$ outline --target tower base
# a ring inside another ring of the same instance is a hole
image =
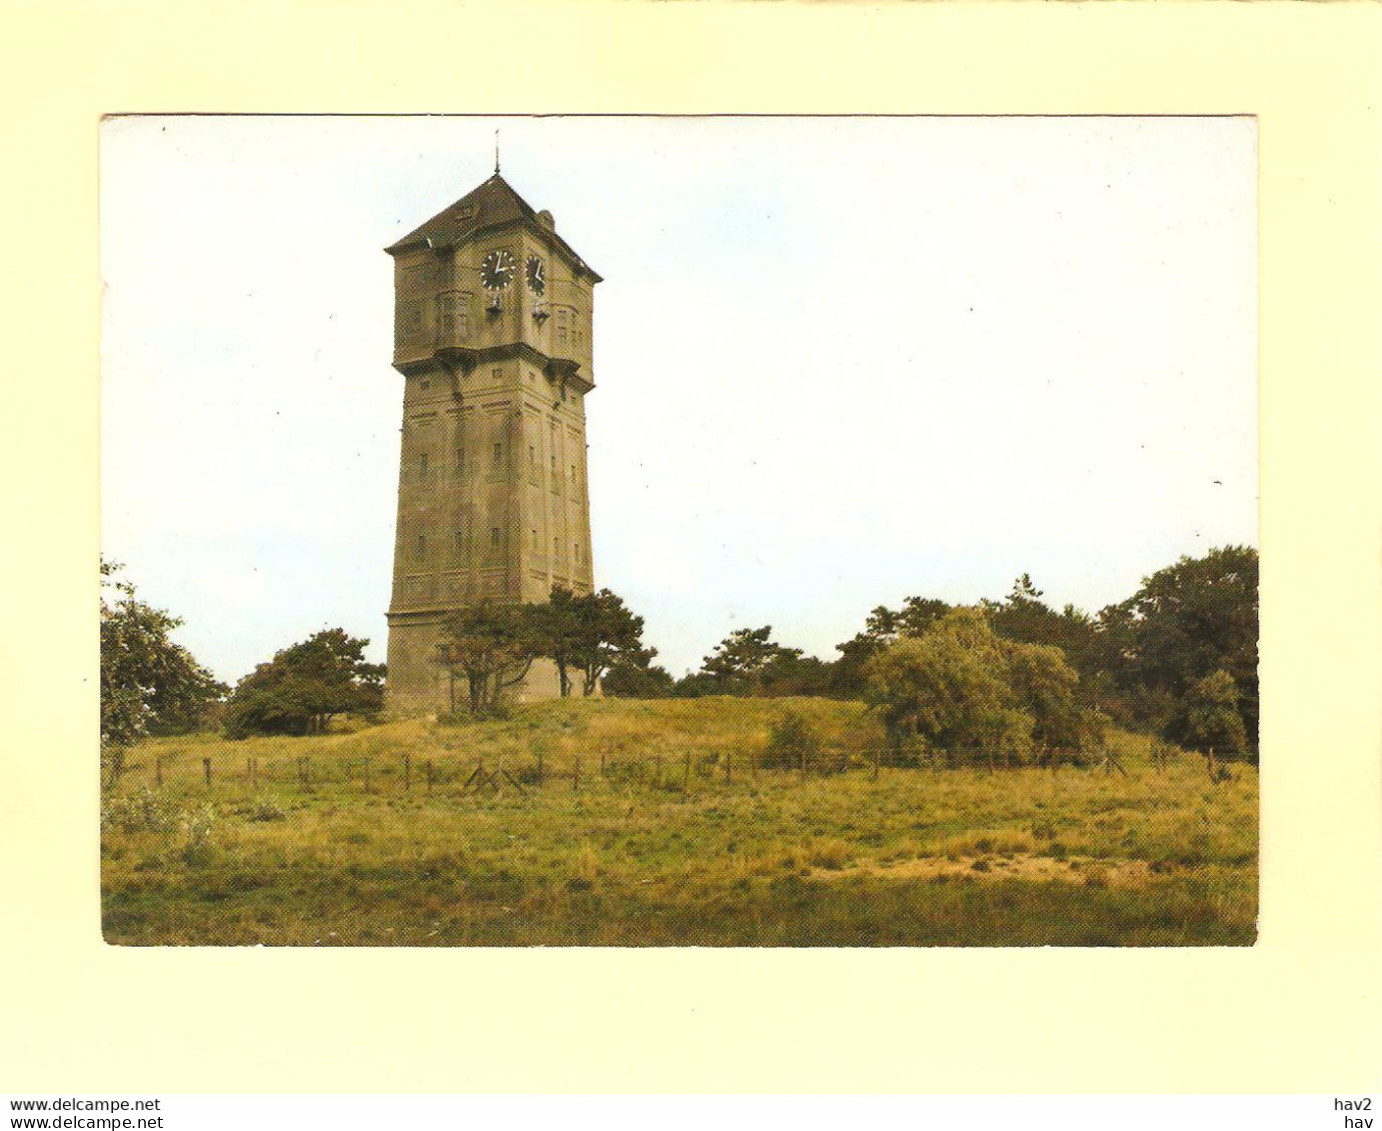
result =
[[[464,712],[469,706],[468,684],[463,676],[452,677],[450,672],[434,661],[444,618],[439,614],[389,614],[387,672],[385,686],[385,709],[390,715],[401,716]],[[505,694],[510,701],[525,702],[560,698],[560,680],[556,664],[548,658],[540,657],[534,660],[524,680]],[[572,694],[580,696],[578,684]]]

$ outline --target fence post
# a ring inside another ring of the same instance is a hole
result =
[[[163,783],[162,772],[162,756],[155,757],[155,786],[161,788]]]
[[[211,775],[211,758],[202,758],[205,784],[209,787],[211,784],[212,773]]]
[[[410,754],[405,752],[403,756],[404,780],[404,792],[410,791],[410,781],[411,777],[410,766]]]

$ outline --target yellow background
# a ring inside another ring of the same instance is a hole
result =
[[[631,4],[279,3],[63,3],[0,8],[0,248],[0,302],[3,633],[0,666],[0,1090],[34,1092],[601,1090],[1240,1091],[1364,1092],[1382,1085],[1382,836],[1378,387],[1382,379],[1380,7],[1370,4],[947,5]],[[1261,938],[1253,950],[533,951],[138,950],[105,947],[98,927],[96,758],[98,405],[97,126],[102,112],[564,112],[1251,113],[1259,115],[1261,171],[1263,862]]]

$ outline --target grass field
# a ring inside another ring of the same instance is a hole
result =
[[[753,946],[1248,945],[1254,941],[1257,905],[1257,776],[1253,767],[1234,766],[1232,781],[1212,785],[1200,760],[1183,754],[1162,774],[1148,766],[1145,739],[1119,733],[1113,739],[1129,775],[1077,769],[1008,771],[883,769],[875,781],[868,764],[883,735],[859,705],[825,700],[550,701],[516,708],[511,718],[457,725],[414,720],[315,738],[226,741],[213,734],[149,741],[130,751],[131,770],[104,804],[102,842],[103,920],[108,942],[135,945],[678,945]],[[752,769],[772,722],[789,706],[808,717],[856,768],[827,776]],[[481,760],[500,785],[475,791],[472,776]]]

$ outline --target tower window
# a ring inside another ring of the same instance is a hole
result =
[[[536,466],[535,446],[530,444],[528,447],[528,455],[529,471],[531,475],[536,475],[537,471]]]
[[[454,549],[457,554],[462,553],[464,548],[464,532],[461,528],[454,531]]]
[[[492,371],[492,375],[493,379],[497,381],[501,378],[502,372],[502,368],[494,368]]]
[[[428,453],[424,452],[419,455],[419,479],[426,481],[428,470]]]
[[[499,547],[501,542],[501,532],[499,527],[491,527],[491,543],[492,547]]]
[[[422,391],[426,391],[430,389],[430,380],[427,378],[422,378],[419,382],[419,386]]]
[[[466,308],[469,295],[443,294],[438,297],[438,324],[440,333],[444,336],[464,339],[468,337],[468,320]]]
[[[464,454],[463,450],[458,448],[455,452],[454,461],[454,472],[458,475],[464,471]]]
[[[554,556],[559,556],[560,552],[560,540],[558,537],[554,537],[553,544],[553,552]]]
[[[581,562],[581,544],[578,539],[574,544],[574,556],[577,563]]]
[[[531,547],[535,552],[538,547],[538,543],[537,538],[538,538],[536,529],[530,529],[530,541]]]
[[[425,557],[426,553],[426,538],[425,534],[418,534],[416,540],[416,545],[415,549],[416,557],[419,561]]]
[[[497,442],[493,444],[492,453],[492,462],[495,467],[501,466],[502,460],[502,443]]]

